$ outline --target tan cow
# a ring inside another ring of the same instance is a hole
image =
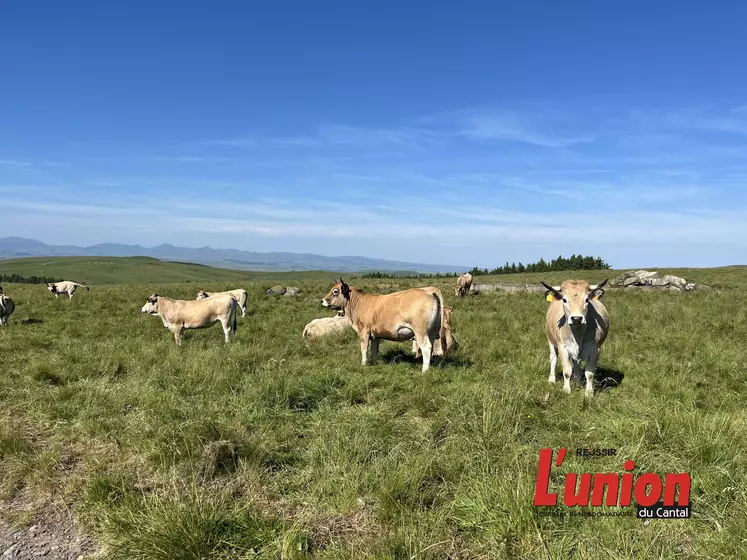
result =
[[[64,282],[48,283],[47,286],[48,290],[57,297],[58,295],[66,293],[68,294],[70,299],[72,298],[74,293],[79,286],[86,288],[87,291],[91,291],[89,287],[75,282],[69,281],[62,281]]]
[[[572,376],[580,378],[580,362],[585,361],[586,397],[593,396],[593,382],[601,347],[607,336],[609,329],[609,318],[606,308],[599,299],[605,294],[603,288],[607,280],[598,285],[592,285],[580,280],[569,280],[556,287],[541,283],[547,289],[546,296],[550,303],[546,316],[546,330],[550,352],[550,369],[549,382],[555,383],[557,358],[560,357],[564,379],[564,391],[571,392],[570,380]]]
[[[238,289],[234,290],[221,292],[207,292],[203,290],[199,291],[196,299],[199,300],[218,295],[232,295],[236,300],[242,312],[242,317],[245,317],[248,298],[247,292],[243,289]]]
[[[473,276],[468,272],[463,274],[458,277],[455,286],[455,295],[458,297],[463,298],[466,293],[469,292],[473,282]]]
[[[308,323],[305,327],[302,334],[303,338],[309,340],[342,333],[353,326],[350,320],[345,314],[340,314],[330,317],[326,317],[315,319]]]
[[[10,316],[14,311],[15,305],[12,299],[3,293],[0,293],[0,325],[4,326],[8,324],[8,320]],[[0,287],[0,291],[2,290]]]
[[[341,309],[350,320],[354,329],[359,335],[363,365],[368,364],[368,350],[370,345],[372,365],[376,361],[380,339],[402,342],[410,340],[414,337],[423,354],[423,373],[429,369],[434,342],[440,337],[443,311],[443,301],[434,287],[432,293],[419,288],[406,290],[385,295],[369,294],[350,286],[341,278],[322,300],[322,305],[336,309]]]
[[[162,320],[164,326],[173,332],[177,345],[181,345],[181,340],[184,330],[205,327],[215,322],[220,321],[222,325],[226,344],[230,339],[230,332],[235,333],[237,328],[236,315],[237,302],[232,295],[221,295],[199,300],[186,301],[182,300],[175,300],[154,294],[147,298],[145,305],[141,308],[141,312],[159,316]]]
[[[438,340],[435,341],[433,351],[433,356],[443,356],[456,350],[459,347],[453,335],[451,324],[451,315],[453,308],[449,306],[444,306],[442,333]],[[420,357],[421,353],[414,339],[412,349],[416,359]],[[445,340],[446,343],[445,350],[441,340]]]

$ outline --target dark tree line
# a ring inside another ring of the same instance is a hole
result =
[[[530,272],[566,271],[579,270],[606,270],[611,268],[609,264],[599,257],[576,255],[575,254],[568,258],[560,256],[547,263],[543,258],[536,262],[524,265],[523,263],[510,263],[506,262],[504,266],[499,266],[491,270],[485,269],[473,268],[470,272],[473,276],[478,275],[485,275],[508,274]]]
[[[23,276],[19,274],[2,274],[0,277],[0,282],[10,283],[31,284],[44,284],[62,281],[51,277],[41,276]]]

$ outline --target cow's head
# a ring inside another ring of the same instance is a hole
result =
[[[195,299],[199,300],[204,299],[209,297],[208,293],[203,290],[200,290],[197,295],[197,298]]]
[[[444,326],[449,326],[450,328],[451,320],[451,314],[453,310],[453,307],[447,306],[445,306],[443,310],[444,318]]]
[[[47,289],[51,292],[49,293],[55,293],[56,291],[56,285],[53,283],[48,283],[47,285]]]
[[[153,294],[147,298],[145,305],[141,308],[141,312],[145,313],[154,314],[158,313],[157,301],[159,296],[157,294]]]
[[[603,287],[607,282],[607,278],[603,282],[598,285],[590,285],[584,281],[569,280],[564,282],[559,286],[550,286],[542,281],[542,285],[547,289],[546,294],[547,300],[553,302],[558,301],[562,303],[567,324],[573,327],[581,326],[586,324],[586,318],[589,302],[598,299],[604,295]]]
[[[331,289],[325,298],[322,299],[322,306],[329,307],[335,309],[343,309],[347,300],[348,300],[350,293],[350,287],[341,277]]]

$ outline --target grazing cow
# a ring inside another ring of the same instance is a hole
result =
[[[435,341],[433,351],[433,356],[443,356],[454,351],[458,348],[458,345],[455,338],[454,338],[451,326],[451,315],[453,308],[449,306],[444,306],[442,332],[438,340]],[[421,353],[415,340],[413,340],[413,349],[416,359],[420,357]],[[445,348],[442,342],[445,338]]]
[[[14,311],[15,305],[12,299],[3,293],[0,293],[0,324],[4,326],[8,324],[8,320],[10,316]],[[0,292],[3,290],[0,287]]]
[[[319,318],[313,320],[305,326],[302,337],[305,339],[316,339],[335,334],[339,334],[352,327],[349,317],[343,314],[339,314],[335,316]]]
[[[147,298],[145,305],[141,308],[141,312],[159,316],[165,327],[171,330],[174,334],[177,345],[181,345],[181,340],[184,330],[209,326],[215,322],[220,321],[222,325],[226,344],[230,339],[230,332],[235,333],[237,328],[236,315],[236,309],[237,303],[234,297],[229,295],[220,295],[200,300],[185,301],[181,300],[175,300],[154,294]]]
[[[48,283],[47,286],[48,290],[57,297],[58,295],[68,293],[70,300],[72,297],[78,286],[86,288],[87,291],[91,291],[89,287],[75,282],[69,281],[64,281],[62,282],[52,283]]]
[[[569,280],[556,287],[541,283],[547,290],[546,295],[550,303],[546,316],[546,330],[550,352],[550,369],[549,382],[555,383],[557,358],[560,356],[564,379],[564,391],[571,392],[570,380],[572,376],[580,379],[580,362],[585,361],[586,390],[585,395],[589,397],[593,396],[593,382],[601,347],[607,336],[609,329],[609,318],[606,308],[599,299],[605,294],[603,288],[607,280],[598,285],[589,285],[586,281]]]
[[[458,297],[463,298],[465,294],[469,291],[472,285],[473,279],[472,275],[468,272],[463,274],[458,277],[455,286],[455,295]]]
[[[203,290],[199,291],[196,299],[199,300],[218,295],[232,295],[236,300],[242,312],[242,317],[245,317],[248,298],[247,292],[243,289],[234,290],[223,292],[211,292],[209,293]]]
[[[401,342],[410,340],[414,337],[423,354],[423,372],[427,371],[429,367],[434,343],[440,336],[443,312],[443,301],[436,288],[431,288],[432,292],[418,288],[383,295],[369,294],[350,286],[341,278],[322,300],[322,305],[336,309],[341,309],[350,320],[354,329],[359,335],[363,366],[368,363],[368,349],[370,344],[371,354],[371,364],[375,363],[378,352],[379,341],[383,339]]]

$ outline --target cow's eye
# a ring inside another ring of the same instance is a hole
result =
[[[562,299],[563,303],[568,303],[567,299],[564,297]]]
[[[338,295],[339,291],[338,293],[338,289],[334,289],[333,291],[333,295]]]

